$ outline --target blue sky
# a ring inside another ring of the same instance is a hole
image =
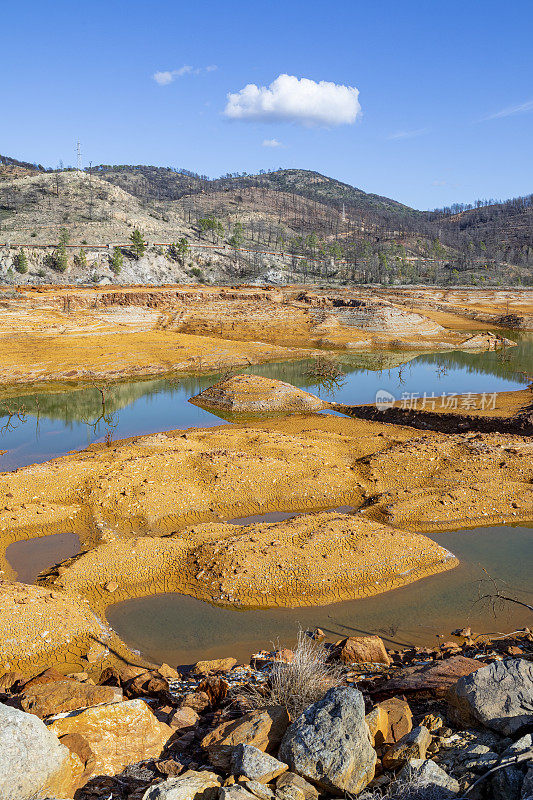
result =
[[[503,198],[533,192],[533,1],[495,2],[491,0],[408,0],[266,1],[118,2],[67,3],[62,0],[24,0],[3,9],[0,153],[53,166],[75,163],[75,141],[81,139],[84,163],[144,163],[182,167],[210,175],[283,167],[310,168],[421,209],[487,197]]]

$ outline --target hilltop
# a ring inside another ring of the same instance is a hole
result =
[[[86,170],[48,170],[40,165],[1,156],[0,161],[0,244],[9,245],[0,250],[0,278],[11,282],[63,281],[51,265],[52,250],[64,230],[71,246],[87,248],[79,265],[71,255],[67,279],[82,282],[115,279],[109,269],[110,247],[103,250],[102,245],[120,245],[124,262],[122,281],[153,283],[197,279],[213,282],[242,279],[252,282],[399,283],[453,283],[531,284],[533,260],[533,206],[531,197],[476,207],[454,207],[432,212],[421,211],[309,170],[291,169],[247,175],[230,174],[214,180],[189,171],[156,166],[102,165]],[[149,246],[143,259],[134,258],[128,245],[133,229],[139,229]],[[15,273],[20,245],[28,248],[30,267],[25,275]],[[186,252],[179,257],[168,250],[168,243],[186,239]]]

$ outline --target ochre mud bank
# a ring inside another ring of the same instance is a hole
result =
[[[51,571],[47,581],[50,586],[74,596],[82,595],[101,613],[108,604],[133,597],[166,592],[185,593],[212,603],[248,608],[315,605],[374,595],[450,568],[459,563],[450,553],[423,535],[396,530],[361,516],[351,516],[334,512],[303,515],[284,522],[255,524],[247,526],[211,523],[196,526],[167,537],[139,537],[111,542],[73,559],[58,572]]]
[[[509,522],[532,518],[533,441],[528,437],[474,433],[447,435],[362,420],[312,414],[206,429],[194,429],[135,437],[73,453],[52,461],[0,475],[0,534],[3,542],[49,533],[65,524],[69,530],[86,529],[85,538],[99,541],[122,537],[171,533],[190,525],[273,511],[367,506],[366,514],[386,501],[388,509],[407,501],[413,505],[408,527],[424,526],[431,498],[444,498],[432,512],[436,521],[452,519],[467,526],[490,520]],[[474,505],[460,495],[480,496]]]
[[[417,398],[406,403],[397,400],[392,407],[381,409],[374,404],[351,406],[333,403],[329,406],[343,413],[363,419],[410,426],[417,429],[453,433],[463,431],[496,432],[533,436],[533,388],[526,389],[508,392],[460,395],[444,401],[439,397],[432,399]]]
[[[390,300],[369,289],[338,289],[327,291],[289,287],[269,291],[257,288],[191,287],[140,287],[87,289],[47,287],[0,291],[0,380],[4,385],[41,381],[78,381],[115,380],[126,377],[224,370],[263,362],[301,358],[323,351],[383,349],[388,347],[425,351],[460,348],[465,339],[464,325],[453,316],[442,324],[432,318],[433,312],[424,313],[427,303],[410,301],[408,310],[402,298]]]
[[[136,663],[142,665],[147,663],[137,655],[132,653],[102,619],[93,612],[87,601],[80,597],[72,598],[65,594],[43,587],[0,581],[0,669],[4,672],[9,672],[33,675],[53,665],[63,673],[95,670],[97,675],[105,665],[113,663]]]
[[[274,412],[311,412],[330,408],[331,404],[314,395],[285,382],[254,375],[237,375],[226,379],[208,388],[188,401],[203,408],[210,408],[231,414]]]

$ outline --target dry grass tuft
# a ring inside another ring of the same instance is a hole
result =
[[[274,662],[271,668],[268,682],[262,689],[248,688],[239,698],[241,702],[251,709],[259,709],[274,705],[284,705],[293,720],[315,702],[322,698],[329,689],[342,684],[346,669],[341,665],[327,663],[328,651],[322,644],[310,638],[304,631],[300,630],[293,650],[294,656],[291,663]]]
[[[358,796],[357,800],[443,800],[443,798],[451,796],[440,786],[434,784],[428,783],[427,779],[421,776],[414,776],[408,779],[395,781],[384,789],[365,790]]]

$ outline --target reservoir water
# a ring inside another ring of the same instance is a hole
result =
[[[121,382],[105,386],[105,414],[103,419],[102,397],[98,387],[56,391],[52,384],[46,392],[26,388],[18,395],[3,399],[0,390],[0,451],[6,451],[0,458],[0,470],[7,471],[33,463],[42,462],[99,441],[110,435],[115,439],[167,430],[220,425],[225,421],[214,414],[188,403],[188,399],[219,380],[221,374],[208,374],[200,376]],[[533,372],[533,335],[518,336],[518,346],[504,350],[473,353],[456,351],[441,353],[422,354],[394,350],[356,355],[340,354],[337,362],[346,375],[343,384],[332,394],[321,394],[325,399],[348,404],[371,403],[379,390],[386,390],[399,399],[405,394],[439,396],[445,393],[489,393],[523,388],[529,382],[524,372]],[[257,365],[241,371],[286,381],[314,393],[322,391],[308,372],[313,361],[291,361],[280,363]]]
[[[203,657],[234,655],[246,660],[252,650],[264,647],[277,640],[290,645],[299,627],[322,627],[331,638],[366,632],[379,633],[391,647],[412,644],[436,644],[436,633],[448,634],[454,628],[469,625],[475,630],[505,631],[531,623],[531,613],[522,607],[506,604],[495,609],[494,618],[478,599],[485,586],[486,572],[499,580],[512,595],[530,604],[533,597],[530,575],[533,546],[533,528],[523,525],[430,534],[432,538],[453,552],[461,560],[458,568],[376,597],[322,607],[245,612],[215,607],[184,595],[159,595],[127,601],[108,609],[108,619],[125,641],[152,659],[185,664]],[[0,452],[0,470],[7,471],[59,456],[110,436],[114,439],[159,431],[225,424],[224,419],[189,403],[188,399],[220,379],[219,374],[114,383],[104,387],[105,409],[98,386],[33,392],[32,387],[21,387],[20,393],[0,400]],[[525,388],[533,371],[533,335],[509,334],[519,345],[503,351],[426,353],[390,351],[357,355],[342,353],[337,358],[346,378],[333,394],[325,394],[309,374],[310,360],[253,366],[243,371],[284,380],[329,399],[348,404],[372,403],[378,390],[387,390],[399,400],[403,394],[488,393]],[[5,555],[21,581],[34,582],[39,572],[78,552],[79,540],[71,534],[60,534],[11,544]],[[246,524],[254,519],[235,520],[236,524]]]

